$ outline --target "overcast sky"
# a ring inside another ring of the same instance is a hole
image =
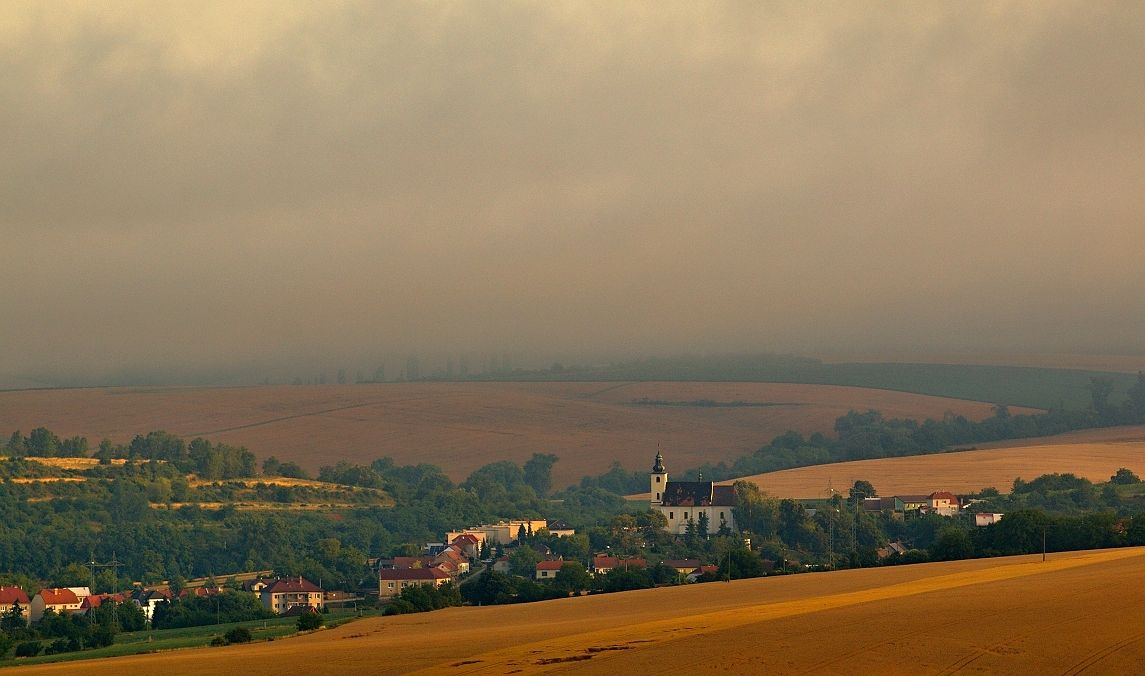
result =
[[[0,374],[73,373],[84,379],[126,370],[224,368],[329,358],[351,361],[384,352],[508,351],[537,355],[853,349],[1127,350],[1145,346],[1145,2],[906,3],[512,3],[8,2],[0,13]]]

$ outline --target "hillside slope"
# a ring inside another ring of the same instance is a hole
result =
[[[459,674],[537,672],[644,673],[669,670],[788,673],[953,673],[962,669],[998,673],[1076,672],[1091,666],[1102,673],[1130,673],[1145,660],[1145,634],[1138,620],[1145,607],[1145,548],[1050,555],[1048,563],[1033,556],[848,571],[667,588],[513,606],[450,609],[432,614],[370,619],[295,639],[260,644],[31,667],[21,673],[106,673],[107,669],[166,674],[302,674],[319,672],[370,673],[447,672]]]
[[[402,464],[425,462],[439,465],[456,480],[484,464],[505,459],[523,462],[537,452],[554,453],[562,458],[553,469],[558,487],[607,470],[614,459],[631,469],[647,466],[659,442],[678,469],[735,458],[758,448],[786,430],[830,432],[836,418],[850,410],[880,409],[889,417],[940,417],[949,410],[976,419],[992,414],[989,404],[887,391],[845,387],[756,383],[612,383],[429,383],[221,388],[107,388],[0,392],[0,433],[44,426],[63,436],[86,435],[95,445],[102,436],[125,443],[134,434],[161,429],[187,437],[202,435],[213,441],[245,446],[261,458],[271,455],[313,469],[342,460],[364,463],[389,455]]]

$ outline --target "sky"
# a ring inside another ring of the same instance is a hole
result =
[[[367,365],[387,354],[513,353],[535,359],[754,351],[874,350],[1139,351],[1145,348],[1145,3],[1047,0],[1014,3],[372,2],[16,2],[0,4],[0,374],[11,382],[104,382],[129,374],[280,373],[315,364]]]

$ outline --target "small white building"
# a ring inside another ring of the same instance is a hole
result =
[[[1003,519],[1004,513],[975,513],[975,525],[981,527],[987,526],[998,522]]]

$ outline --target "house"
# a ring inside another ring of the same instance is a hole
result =
[[[6,613],[14,606],[19,606],[23,615],[25,622],[29,621],[29,614],[28,616],[30,601],[25,591],[21,588],[17,586],[4,586],[0,585],[0,613]]]
[[[879,548],[877,551],[877,555],[880,560],[891,556],[903,555],[908,549],[900,542],[889,542],[885,547]]]
[[[481,540],[472,534],[468,533],[463,533],[450,541],[450,545],[456,547],[465,557],[473,559],[478,557],[480,552]]]
[[[864,498],[862,505],[864,511],[873,512],[880,512],[886,510],[894,512],[902,512],[902,506],[898,498],[891,496],[885,497],[874,497]]]
[[[31,622],[38,622],[47,610],[51,609],[57,613],[72,612],[80,610],[84,598],[91,595],[89,589],[84,587],[76,588],[62,588],[44,589],[37,593],[30,601],[29,617]]]
[[[416,585],[431,585],[437,588],[452,580],[446,572],[436,568],[413,568],[411,569],[384,569],[379,571],[379,599],[384,601],[397,596],[404,588]]]
[[[906,512],[922,510],[925,507],[930,507],[930,495],[900,495],[895,497],[899,504],[896,507],[896,511],[902,511]]]
[[[691,573],[686,578],[688,582],[694,582],[702,576],[709,573],[714,574],[718,573],[719,569],[719,565],[709,564],[704,564]]]
[[[547,519],[512,519],[494,524],[488,524],[462,530],[447,532],[445,540],[451,543],[458,535],[471,534],[481,542],[486,542],[490,544],[509,544],[516,541],[522,530],[527,534],[531,534],[547,528]]]
[[[297,606],[305,606],[321,612],[324,601],[324,594],[321,588],[299,576],[295,577],[276,579],[260,591],[260,598],[264,607],[278,614],[282,614],[291,608]]]
[[[171,593],[167,590],[147,590],[139,589],[132,596],[132,600],[139,605],[148,621],[151,620],[155,609],[158,604],[171,601]]]
[[[559,559],[552,560],[547,560],[541,561],[536,564],[535,579],[540,580],[549,580],[554,579],[564,563],[563,559]]]
[[[551,535],[554,535],[560,537],[570,537],[575,535],[575,530],[568,523],[563,520],[556,520],[558,521],[549,522],[547,529]]]
[[[23,589],[17,586],[0,586],[0,612],[6,612],[13,605],[17,604],[26,609],[29,605],[30,601]]]
[[[592,568],[594,575],[599,574],[607,574],[618,567],[626,570],[630,568],[643,569],[647,568],[647,561],[642,558],[622,558],[604,555],[598,555],[593,558]]]
[[[930,494],[929,499],[929,507],[934,511],[945,516],[956,514],[960,508],[960,503],[958,497],[950,492],[941,491]]]
[[[714,533],[722,528],[735,531],[733,512],[736,502],[734,487],[730,485],[719,485],[710,481],[669,481],[669,476],[663,462],[663,455],[657,451],[650,477],[650,507],[660,512],[667,518],[667,531],[677,534],[686,534],[690,524],[697,525],[706,517],[709,533]]]
[[[700,560],[663,560],[662,565],[675,569],[677,573],[683,576],[687,576],[701,566]]]
[[[85,597],[82,602],[79,610],[84,614],[90,615],[92,610],[101,606],[103,602],[110,601],[117,603],[123,603],[128,599],[122,594],[95,594]]]
[[[502,556],[495,561],[492,567],[494,571],[506,574],[510,573],[510,560],[508,556]]]
[[[975,519],[975,525],[981,527],[987,526],[1001,521],[1004,515],[1003,513],[977,513],[974,515]]]

